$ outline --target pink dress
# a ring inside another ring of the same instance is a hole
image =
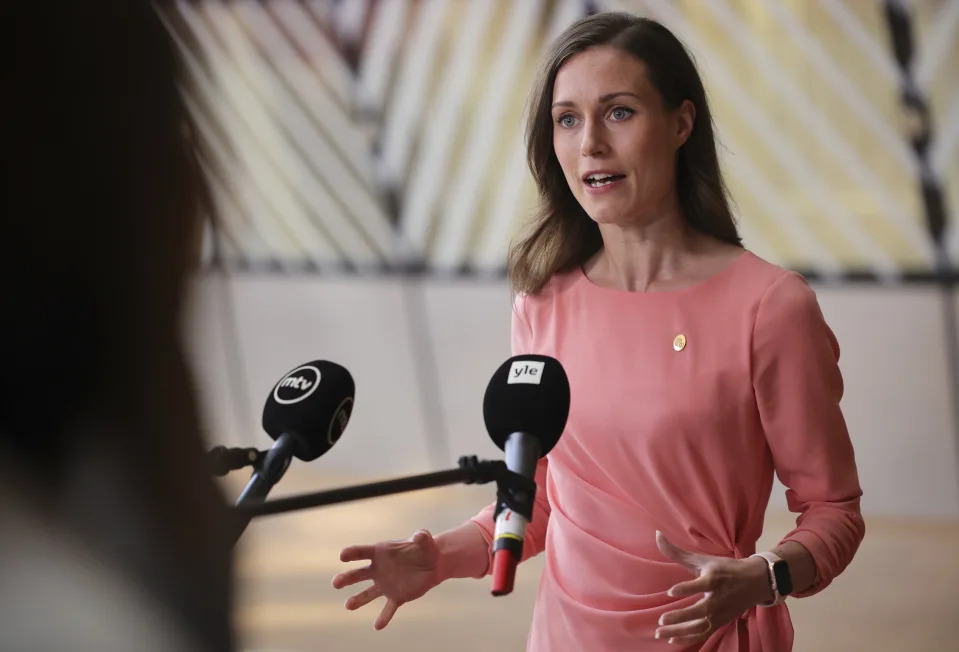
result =
[[[843,388],[838,364],[838,346],[805,279],[745,252],[723,271],[688,289],[664,292],[629,292],[596,286],[579,269],[557,276],[537,295],[517,297],[512,324],[512,352],[548,354],[562,362],[571,384],[571,405],[567,427],[557,446],[538,464],[536,508],[524,545],[524,559],[545,550],[546,557],[527,646],[530,652],[680,650],[653,636],[662,613],[694,603],[703,596],[670,598],[665,591],[692,575],[660,554],[654,541],[657,528],[682,549],[742,559],[755,552],[775,472],[786,487],[789,509],[800,514],[796,528],[782,539],[803,544],[816,560],[816,584],[798,597],[819,592],[849,564],[865,532],[859,508],[861,494],[853,451],[839,404]],[[737,620],[720,627],[694,650],[786,652],[792,648],[793,632],[787,606],[751,609]],[[473,517],[488,542],[493,539],[492,505]],[[686,337],[684,347],[674,346],[678,335]]]

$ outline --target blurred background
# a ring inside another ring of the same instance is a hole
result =
[[[843,406],[857,454],[868,534],[854,563],[825,593],[792,603],[798,651],[950,649],[959,638],[959,448],[956,262],[959,257],[959,0],[606,0],[203,0],[162,3],[160,12],[187,65],[182,88],[199,129],[217,217],[206,225],[203,268],[196,278],[186,330],[210,444],[268,447],[259,423],[263,402],[276,380],[299,363],[323,357],[348,367],[357,382],[357,406],[343,440],[319,461],[295,464],[272,496],[453,467],[459,455],[502,456],[485,435],[480,409],[491,372],[509,355],[510,296],[504,276],[506,247],[536,199],[525,164],[522,110],[546,44],[574,20],[597,10],[626,10],[660,20],[682,38],[697,59],[716,117],[724,167],[746,247],[765,258],[809,277],[840,344],[846,389]],[[245,649],[436,650],[523,650],[541,561],[521,567],[517,593],[493,600],[486,582],[454,581],[403,609],[384,632],[372,632],[376,606],[348,613],[329,579],[341,569],[337,553],[346,544],[407,537],[422,526],[436,532],[457,524],[493,499],[494,489],[480,486],[442,489],[260,519],[240,541],[237,623]],[[780,487],[770,503],[764,540],[769,546],[792,526]],[[247,474],[234,474],[225,486],[238,491]]]

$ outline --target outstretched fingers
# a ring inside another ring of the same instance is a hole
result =
[[[393,600],[389,599],[388,598],[380,613],[374,622],[374,629],[380,630],[386,627],[393,617],[400,605]]]
[[[346,562],[353,561],[364,560],[362,559],[372,560],[375,549],[375,545],[353,545],[342,549],[340,553],[340,561]]]
[[[350,610],[354,610],[364,606],[376,598],[381,597],[382,593],[377,585],[374,584],[366,589],[348,598],[345,602],[346,609]]]
[[[371,565],[366,567],[348,570],[338,574],[332,578],[332,584],[333,588],[339,589],[364,581],[372,579],[373,573]]]

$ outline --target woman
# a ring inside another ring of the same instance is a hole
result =
[[[109,0],[52,7],[47,3],[20,3],[12,25],[14,55],[4,60],[16,88],[3,106],[9,207],[0,231],[0,294],[9,308],[0,328],[0,594],[0,649],[161,650],[228,650],[234,647],[231,619],[232,552],[227,508],[206,464],[196,404],[180,336],[180,317],[189,271],[196,265],[204,181],[195,157],[188,116],[178,88],[184,78],[170,38],[150,1]]]
[[[849,563],[863,536],[859,487],[852,447],[839,406],[842,389],[837,345],[805,280],[744,251],[727,204],[705,91],[694,65],[681,43],[658,22],[609,12],[574,23],[554,44],[529,106],[528,159],[540,193],[540,211],[527,235],[510,251],[510,280],[517,294],[512,325],[512,352],[550,354],[561,361],[570,377],[572,402],[565,435],[536,471],[540,490],[523,557],[547,552],[527,648],[534,651],[660,649],[669,642],[687,650],[790,650],[793,636],[784,595],[806,596],[820,591]],[[341,560],[370,559],[371,565],[336,575],[336,588],[371,579],[374,585],[346,600],[352,610],[382,595],[388,599],[374,626],[385,627],[398,607],[450,577],[482,577],[488,570],[493,526],[492,505],[460,527],[435,537],[422,530],[407,541],[346,548]],[[796,526],[773,550],[754,555],[775,471],[786,486],[790,509],[801,513]]]

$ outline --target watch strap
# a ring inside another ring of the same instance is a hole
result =
[[[769,607],[774,606],[784,601],[786,596],[782,595],[777,584],[776,576],[773,568],[774,564],[785,561],[780,557],[771,551],[763,551],[749,556],[763,558],[767,563],[767,576],[774,596],[773,600],[761,604],[760,606]]]

